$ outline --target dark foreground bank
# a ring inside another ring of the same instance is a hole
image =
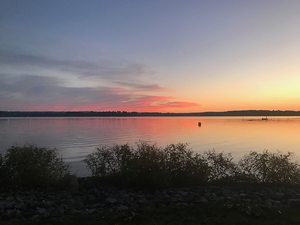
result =
[[[266,151],[262,153],[252,152],[242,158],[238,163],[234,163],[230,154],[226,155],[212,151],[201,154],[195,154],[184,144],[172,144],[163,148],[143,142],[139,142],[136,147],[126,145],[117,145],[98,148],[84,160],[93,177],[79,178],[69,173],[67,164],[59,157],[56,149],[39,148],[31,145],[20,147],[12,146],[0,159],[0,222],[6,224],[34,224],[46,223],[77,224],[81,220],[93,224],[98,223],[109,224],[249,224],[298,224],[300,220],[298,212],[300,208],[300,167],[298,163],[292,161],[292,154],[272,153]]]
[[[0,204],[1,224],[66,224],[191,224],[300,224],[300,189],[296,187],[270,187],[263,185],[241,186],[214,186],[210,185],[185,188],[173,188],[158,190],[121,189],[110,186],[100,186],[91,178],[79,178],[73,177],[70,181],[68,188],[64,191],[52,190],[34,190],[2,192],[0,196]]]

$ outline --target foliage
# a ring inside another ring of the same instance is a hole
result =
[[[4,183],[5,181],[5,179],[4,179],[6,175],[5,176],[4,165],[4,161],[3,163],[4,160],[2,154],[0,154],[0,183]]]
[[[0,161],[1,165],[1,179],[8,185],[12,185],[26,187],[40,187],[57,184],[60,181],[67,175],[70,174],[68,170],[69,166],[64,163],[62,159],[58,157],[58,151],[55,149],[39,148],[35,146],[31,145],[24,145],[23,147],[11,146],[6,152],[4,156],[2,156]]]
[[[271,153],[266,150],[262,153],[255,152],[251,152],[243,157],[238,163],[234,163],[231,154],[217,153],[213,150],[201,154],[195,153],[189,149],[187,144],[171,144],[163,148],[143,142],[138,142],[135,148],[128,145],[115,145],[111,147],[105,146],[88,155],[85,161],[87,168],[91,170],[92,176],[109,180],[113,180],[118,183],[127,186],[163,187],[184,186],[191,186],[214,182],[221,183],[257,183],[280,184],[300,184],[300,167],[298,163],[291,161],[292,157],[291,153],[284,154],[280,153]]]
[[[198,185],[208,181],[209,171],[209,167],[207,163],[200,154],[197,154],[187,148],[188,144],[177,143],[179,144],[171,144],[165,147],[164,151],[166,155],[166,169],[168,172],[173,185],[177,186],[190,185]]]
[[[123,185],[128,186],[157,187],[179,186],[196,185],[207,181],[208,177],[208,167],[200,155],[194,153],[188,149],[186,144],[173,144],[169,145],[164,148],[160,148],[153,144],[152,145],[145,142],[138,142],[135,149],[127,144],[123,145],[115,145],[111,147],[106,146],[96,149],[96,151],[88,155],[84,161],[94,177],[99,177],[117,181]]]
[[[252,152],[242,158],[238,164],[240,179],[245,182],[263,183],[282,184],[300,184],[300,169],[299,164],[291,161],[293,155],[289,151],[286,155],[279,152],[275,153],[271,153],[266,150],[262,153]]]
[[[253,151],[243,157],[238,163],[234,163],[231,154],[217,153],[213,150],[202,154],[196,153],[189,149],[187,144],[180,143],[167,145],[166,147],[159,147],[155,144],[140,141],[134,147],[127,144],[121,145],[105,146],[98,148],[92,153],[88,155],[84,161],[93,176],[111,184],[126,186],[162,188],[178,186],[194,186],[212,182],[225,183],[232,182],[230,183],[281,184],[294,185],[300,184],[300,165],[296,162],[292,162],[293,154],[289,152],[285,154],[279,152],[275,153],[271,153],[266,150],[261,153]],[[0,178],[1,186],[42,187],[53,185],[63,185],[68,182],[69,172],[69,166],[59,157],[56,149],[39,148],[32,145],[26,145],[22,147],[11,146],[4,155],[0,155]]]
[[[233,181],[234,178],[236,174],[236,165],[233,161],[233,157],[229,152],[226,156],[221,152],[222,153],[217,153],[213,150],[204,153],[204,158],[205,160],[208,164],[210,169],[209,180],[209,181],[228,182]]]

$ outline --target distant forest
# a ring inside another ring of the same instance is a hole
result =
[[[164,116],[168,117],[177,116],[242,116],[240,117],[247,116],[300,116],[300,111],[283,111],[275,110],[271,111],[267,110],[245,110],[241,111],[236,111],[214,112],[210,112],[188,113],[170,113],[148,112],[138,112],[116,111],[103,111],[99,112],[91,111],[63,111],[59,112],[53,111],[0,111],[0,117],[138,117],[149,116],[153,117],[160,116],[160,117]]]

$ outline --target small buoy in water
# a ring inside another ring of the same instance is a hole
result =
[[[201,126],[201,122],[198,122],[198,126]]]

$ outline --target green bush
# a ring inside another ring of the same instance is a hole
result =
[[[262,153],[252,152],[242,158],[238,164],[239,175],[240,181],[245,182],[258,183],[281,184],[300,184],[300,168],[298,163],[291,161],[293,155],[289,151],[286,155],[279,152],[275,153],[271,153],[266,150]]]
[[[69,174],[68,170],[69,166],[63,162],[62,158],[58,158],[58,151],[55,149],[38,148],[38,147],[31,145],[26,145],[22,147],[13,146],[8,149],[4,156],[1,157],[1,173],[2,181],[5,181],[6,185],[11,185],[25,187],[43,187],[51,185],[57,185],[65,176]]]

